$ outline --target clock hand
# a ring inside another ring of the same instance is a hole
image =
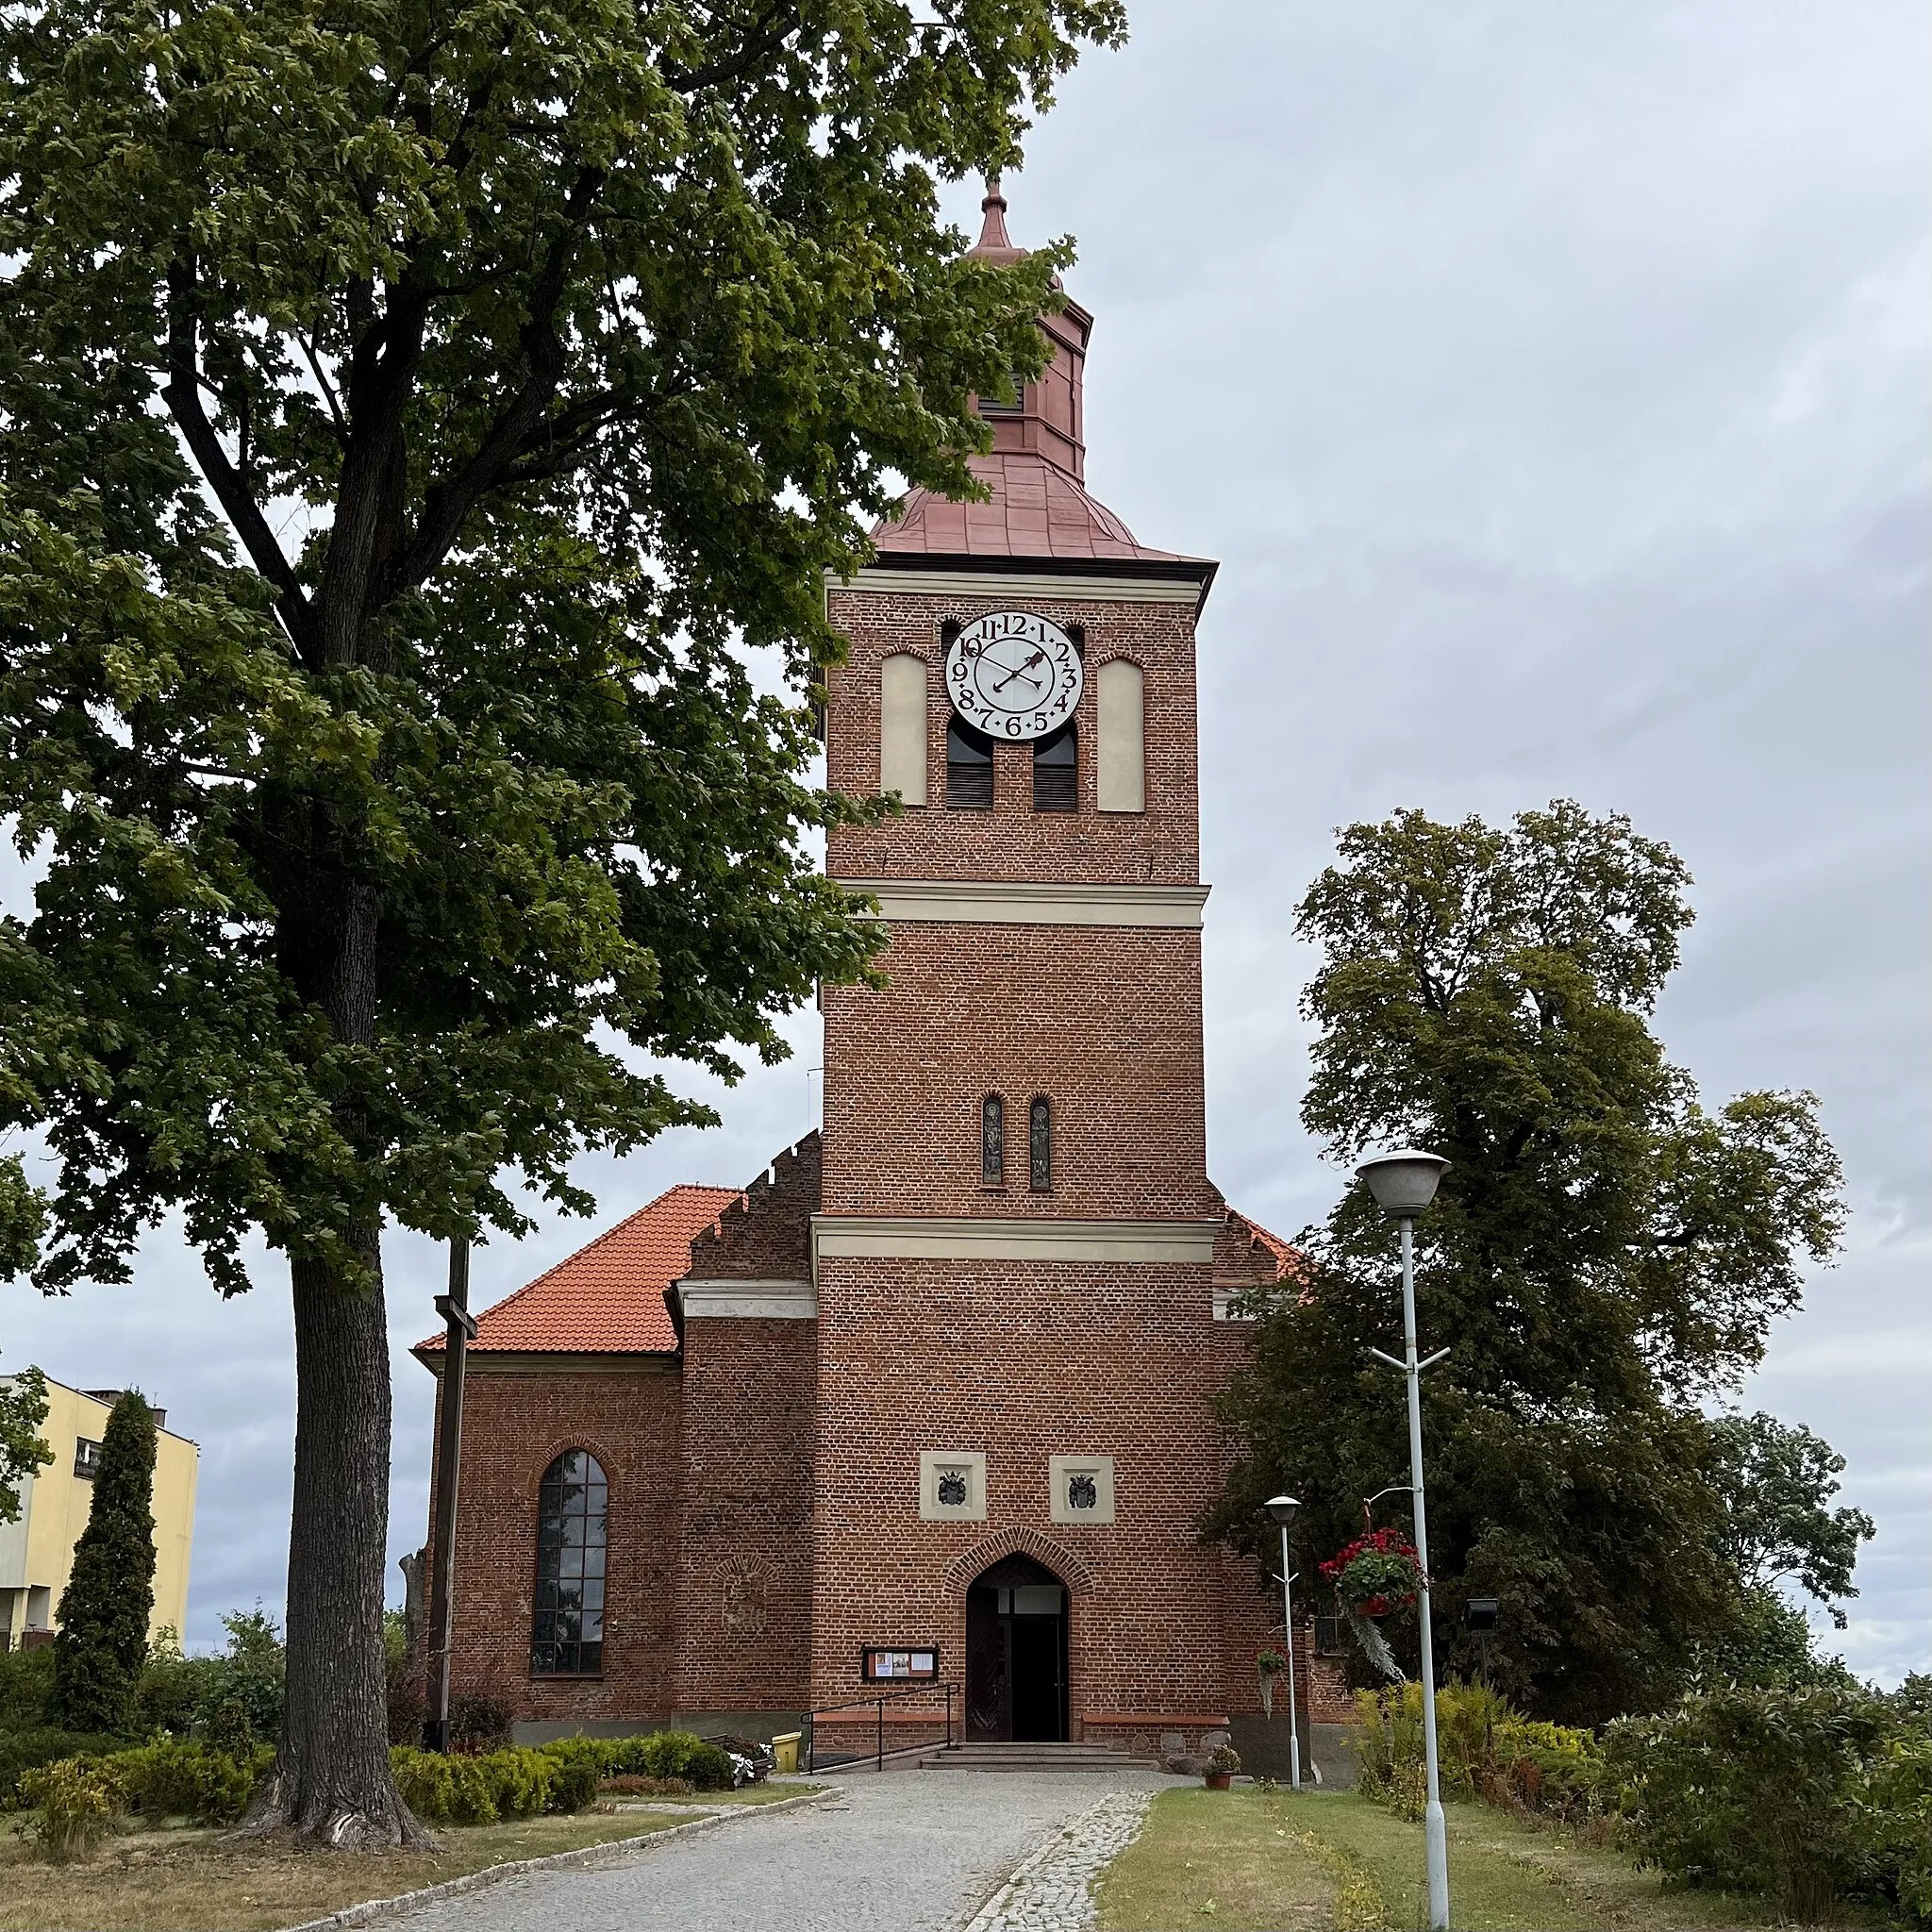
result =
[[[996,693],[1016,678],[1024,676],[1032,666],[1043,661],[1045,653],[1037,648],[1030,657],[1020,666],[1008,672],[1006,677],[993,687]],[[1025,681],[1037,688],[1041,680],[1029,677]]]

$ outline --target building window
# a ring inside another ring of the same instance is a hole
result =
[[[587,1452],[573,1449],[558,1457],[545,1473],[540,1488],[536,1592],[531,1655],[532,1675],[601,1674],[607,1553],[608,1487],[602,1467]]]
[[[983,733],[955,717],[949,722],[947,735],[946,803],[949,808],[991,809],[993,803],[992,742]]]
[[[96,1476],[101,1459],[102,1447],[101,1442],[79,1437],[75,1444],[74,1474],[76,1478],[92,1480]]]
[[[886,657],[880,668],[880,793],[896,793],[907,807],[924,807],[927,801],[927,667],[923,658],[905,653]]]
[[[1033,755],[1033,803],[1036,812],[1075,812],[1078,808],[1077,727],[1071,722],[1053,734],[1035,741]]]
[[[982,1186],[991,1188],[1004,1187],[1005,1130],[1004,1100],[1000,1095],[989,1094],[982,1101]]]
[[[1053,1129],[1051,1101],[1043,1095],[1033,1098],[1029,1109],[1029,1189],[1038,1193],[1051,1192],[1053,1183]]]
[[[1140,666],[1116,658],[1101,665],[1095,677],[1096,746],[1095,772],[1096,805],[1099,810],[1140,813],[1145,809],[1144,733],[1144,677]]]

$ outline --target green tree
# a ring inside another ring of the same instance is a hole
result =
[[[936,180],[1007,163],[1081,46],[1124,31],[1118,0],[783,0],[748,6],[20,0],[0,12],[0,803],[45,865],[32,918],[0,924],[1,1120],[38,1127],[60,1162],[40,1284],[124,1278],[140,1231],[177,1208],[223,1293],[245,1287],[239,1244],[252,1227],[291,1260],[298,1386],[284,1740],[251,1818],[353,1849],[413,1837],[385,1757],[381,1623],[391,1412],[379,1236],[393,1222],[442,1238],[527,1226],[507,1179],[585,1212],[568,1161],[709,1118],[639,1057],[737,1073],[739,1049],[777,1057],[774,1013],[864,968],[879,935],[809,863],[801,839],[848,809],[806,784],[814,678],[832,652],[823,575],[856,567],[896,478],[972,494],[966,454],[988,440],[967,401],[1044,363],[1038,316],[1066,249],[989,271],[937,217]],[[776,652],[788,698],[757,695],[738,647]]]
[[[1713,1435],[1696,1398],[1729,1386],[1761,1356],[1768,1324],[1800,1299],[1800,1257],[1828,1257],[1841,1229],[1839,1166],[1807,1094],[1751,1092],[1707,1113],[1688,1075],[1669,1064],[1646,1024],[1690,919],[1683,865],[1620,817],[1597,819],[1562,801],[1497,830],[1475,819],[1441,825],[1412,810],[1341,833],[1339,858],[1302,903],[1298,931],[1324,953],[1303,1008],[1319,1031],[1302,1119],[1339,1161],[1377,1143],[1429,1145],[1450,1158],[1435,1208],[1417,1224],[1418,1316],[1424,1350],[1453,1349],[1424,1380],[1430,1545],[1445,1664],[1474,1664],[1457,1612],[1466,1595],[1496,1595],[1505,1607],[1491,1658],[1501,1685],[1547,1714],[1582,1722],[1654,1706],[1682,1681],[1699,1650],[1742,1613]],[[1406,1423],[1400,1383],[1368,1353],[1400,1348],[1395,1233],[1357,1185],[1305,1240],[1307,1267],[1259,1324],[1252,1360],[1223,1404],[1240,1451],[1214,1529],[1249,1544],[1261,1498],[1284,1485],[1306,1499],[1304,1546],[1322,1557],[1361,1527],[1363,1499],[1407,1479]]]
[[[21,1512],[20,1482],[54,1459],[53,1453],[38,1432],[49,1410],[44,1374],[36,1367],[31,1367],[0,1381],[0,1525],[17,1521]],[[5,1170],[0,1168],[0,1188],[5,1186]]]
[[[1762,1412],[1721,1416],[1711,1425],[1719,1460],[1719,1485],[1726,1502],[1723,1546],[1745,1583],[1767,1588],[1791,1577],[1826,1607],[1838,1628],[1845,1628],[1846,1617],[1834,1599],[1857,1595],[1853,1577],[1860,1543],[1875,1535],[1876,1525],[1867,1513],[1850,1507],[1829,1507],[1846,1461],[1826,1441],[1803,1425],[1790,1426]]]
[[[148,1657],[156,1552],[152,1501],[158,1436],[152,1409],[141,1394],[130,1391],[117,1400],[108,1417],[93,1483],[88,1523],[75,1545],[72,1572],[58,1607],[55,1656],[53,1708],[56,1723],[73,1731],[113,1733],[127,1729],[139,1683]]]

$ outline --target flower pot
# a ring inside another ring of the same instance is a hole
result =
[[[1207,1788],[1213,1790],[1225,1791],[1231,1789],[1233,1774],[1210,1772],[1204,1774]]]

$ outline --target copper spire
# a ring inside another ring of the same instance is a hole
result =
[[[1014,246],[1008,232],[1005,219],[1008,204],[1001,191],[999,174],[987,176],[985,196],[982,203],[984,220],[981,237],[976,244],[967,252],[967,258],[979,259],[997,266],[1010,265],[1025,258],[1027,251]]]

